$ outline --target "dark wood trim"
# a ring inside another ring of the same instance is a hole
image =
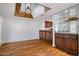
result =
[[[21,5],[21,3],[16,3],[15,14],[14,15],[16,16],[28,18],[33,18],[32,14],[27,14],[24,12],[20,11]]]

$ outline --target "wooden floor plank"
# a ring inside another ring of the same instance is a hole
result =
[[[44,40],[29,40],[31,41],[26,41],[11,43],[5,44],[0,47],[0,55],[3,56],[71,56],[71,54],[66,53],[66,52],[53,47],[52,46],[52,42]]]

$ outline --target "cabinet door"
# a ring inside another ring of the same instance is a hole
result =
[[[45,31],[42,31],[42,39],[45,39],[46,38],[46,34]]]
[[[40,39],[45,39],[45,32],[44,31],[40,31],[39,35]]]
[[[46,39],[49,40],[50,40],[50,32],[46,31]]]
[[[39,38],[42,39],[42,31],[39,31]]]
[[[46,31],[46,39],[48,40],[52,40],[52,32],[50,31]]]
[[[53,42],[53,32],[51,30],[50,34],[50,38]]]
[[[70,7],[70,16],[77,16],[77,8],[76,7],[72,7],[71,9]]]
[[[70,32],[73,33],[77,33],[77,21],[74,21],[70,22]]]
[[[55,39],[56,39],[55,42],[56,46],[58,46],[63,47],[64,43],[63,36],[62,34],[56,34]]]
[[[77,37],[75,36],[70,35],[66,35],[64,36],[65,44],[65,48],[72,50],[77,50]]]

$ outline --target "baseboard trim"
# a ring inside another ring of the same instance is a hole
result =
[[[12,43],[16,43],[26,41],[38,40],[40,39],[29,39],[31,40],[27,40],[15,41],[11,42],[13,41],[9,42],[11,41],[3,43],[4,44]]]

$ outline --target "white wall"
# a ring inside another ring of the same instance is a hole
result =
[[[2,42],[1,38],[2,26],[2,17],[0,15],[0,47],[1,45],[1,40]]]
[[[26,40],[39,39],[39,31],[41,23],[41,21],[33,19],[26,18],[20,17],[18,17],[14,16],[15,4],[12,4],[8,3],[10,4],[4,3],[6,4],[0,4],[0,14],[4,16],[2,27],[2,38],[3,42],[8,42],[21,41]]]
[[[21,19],[22,20],[11,19],[7,19],[4,21],[3,30],[3,37],[5,41],[5,38],[7,42],[20,41],[25,40],[38,39],[39,39],[39,29],[40,25],[39,27],[39,22],[35,21],[28,21]]]

